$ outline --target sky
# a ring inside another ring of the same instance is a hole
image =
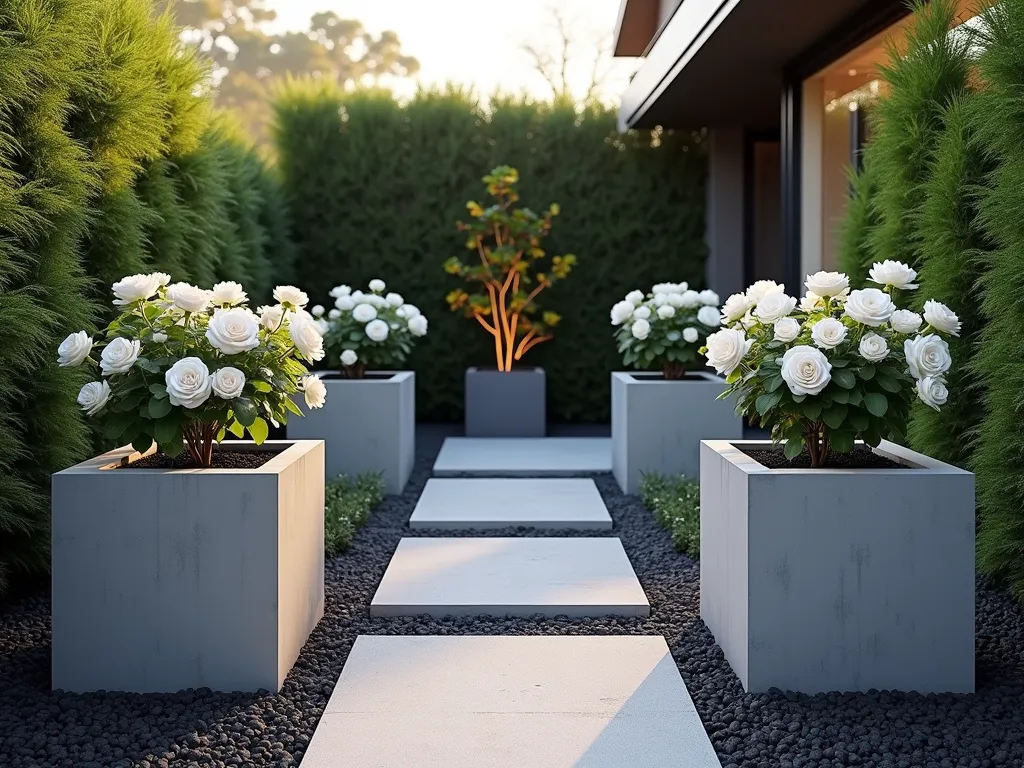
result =
[[[550,13],[556,6],[571,23],[572,35],[579,41],[570,62],[569,80],[577,97],[586,91],[597,46],[603,36],[609,45],[615,27],[620,0],[267,0],[279,15],[272,27],[278,30],[304,28],[313,12],[330,10],[342,17],[359,20],[373,34],[390,29],[399,34],[404,52],[419,59],[422,68],[414,81],[429,85],[443,85],[447,80],[474,86],[479,94],[491,94],[498,88],[515,93],[526,92],[541,99],[552,94],[544,80],[534,69],[530,56],[520,49],[525,42],[553,51],[558,40]],[[633,60],[613,60],[608,53],[601,70],[610,70],[601,89],[601,98],[615,104],[636,65]],[[388,83],[400,97],[415,91],[415,82]]]

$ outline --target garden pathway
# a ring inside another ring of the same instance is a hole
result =
[[[302,768],[622,768],[720,768],[719,761],[663,636],[383,636],[360,635],[356,641],[303,759]],[[370,616],[459,615],[648,616],[650,605],[617,536],[521,537],[402,538],[371,603]],[[433,472],[451,479],[429,481],[410,521],[410,527],[473,530],[517,525],[565,528],[610,519],[597,491],[603,517],[586,501],[594,481],[581,477],[557,487],[568,502],[563,512],[542,503],[543,482],[536,475],[565,476],[611,471],[610,440],[600,438],[498,439],[448,438],[438,456]],[[520,506],[487,502],[516,493]]]

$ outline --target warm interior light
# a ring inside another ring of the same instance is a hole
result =
[[[849,111],[852,112],[856,112],[858,109],[858,102],[852,100],[849,104]]]
[[[850,68],[847,74],[851,77],[857,76],[858,70],[854,68]]]

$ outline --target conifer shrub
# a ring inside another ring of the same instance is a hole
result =
[[[870,265],[864,256],[870,252],[868,243],[872,232],[878,224],[878,215],[875,205],[875,197],[877,186],[872,169],[871,154],[871,144],[865,150],[864,162],[860,171],[850,171],[850,194],[844,216],[838,229],[839,269],[857,283],[863,283],[867,278]]]

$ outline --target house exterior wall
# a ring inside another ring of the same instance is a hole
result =
[[[708,180],[706,190],[706,240],[708,248],[706,267],[707,284],[723,298],[744,289],[744,138],[742,128],[722,128],[709,131],[708,144]]]

